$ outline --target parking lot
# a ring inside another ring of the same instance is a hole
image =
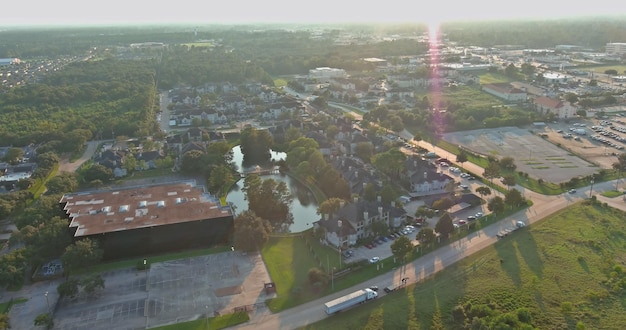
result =
[[[72,300],[62,300],[57,306],[55,313],[55,329],[141,329],[202,318],[224,313],[231,313],[235,308],[262,303],[275,295],[265,295],[264,284],[271,281],[260,254],[246,255],[230,252],[152,264],[148,271],[138,271],[133,268],[113,271],[103,274],[105,289],[96,297],[82,296]]]
[[[540,126],[526,129],[514,127],[506,127],[490,129],[484,129],[451,133],[444,134],[443,139],[453,144],[458,145],[486,156],[490,155],[498,158],[505,157],[513,157],[518,170],[527,173],[531,176],[545,181],[558,183],[567,181],[573,177],[589,175],[597,170],[594,164],[557,145],[571,144],[569,139],[553,140],[552,134],[543,139],[539,134],[550,132],[554,134],[554,139],[558,139],[556,131],[557,129],[551,126]],[[565,125],[561,129],[570,127]]]

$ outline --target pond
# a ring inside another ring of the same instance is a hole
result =
[[[263,175],[261,179],[273,179],[278,182],[285,182],[293,197],[290,207],[294,222],[289,226],[288,231],[292,233],[301,232],[313,227],[313,222],[319,220],[319,216],[317,213],[317,203],[313,195],[308,188],[289,176],[281,174],[273,174],[271,175]],[[226,200],[234,205],[236,215],[248,209],[248,203],[242,190],[244,180],[242,179],[235,184],[227,195]],[[236,165],[238,170],[242,168],[243,156],[239,146],[233,147],[233,161]],[[272,160],[278,160],[285,159],[286,153],[276,152],[272,151]]]

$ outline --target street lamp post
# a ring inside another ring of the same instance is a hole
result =
[[[593,190],[594,179],[592,175],[592,178],[590,182],[591,183],[590,192],[590,196],[589,196],[591,199]]]
[[[209,328],[209,320],[208,305],[205,306],[206,312],[206,329],[208,330]]]
[[[46,299],[47,309],[49,313],[50,310],[49,302],[48,293],[50,292],[46,291],[44,295]]]

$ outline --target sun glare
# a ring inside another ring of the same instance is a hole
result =
[[[440,22],[436,20],[430,20],[426,23],[428,24],[428,29],[429,41],[431,44],[435,43],[436,45],[439,41],[438,38],[439,36]]]

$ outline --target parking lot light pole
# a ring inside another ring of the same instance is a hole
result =
[[[46,291],[44,294],[44,295],[46,299],[47,309],[49,313],[50,310],[49,302],[48,293],[50,292]]]
[[[592,178],[590,182],[591,183],[590,192],[590,196],[589,196],[591,199],[593,190],[594,179],[592,175]]]

